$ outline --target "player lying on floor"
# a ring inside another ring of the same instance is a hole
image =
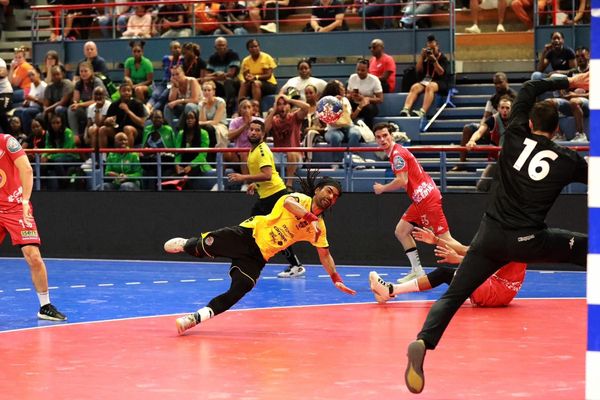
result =
[[[523,284],[527,263],[510,262],[497,271],[472,293],[470,300],[474,306],[489,307],[496,307],[507,306],[517,294]],[[457,269],[453,267],[441,266],[427,274],[400,284],[395,284],[384,281],[374,270],[369,273],[370,286],[378,303],[384,303],[399,294],[423,291],[429,290],[445,283],[449,285],[452,280]],[[460,264],[464,256],[463,248],[453,247],[443,239],[437,236],[430,230],[415,227],[413,233],[414,238],[419,241],[430,244],[436,245],[434,252],[439,259],[437,263]]]

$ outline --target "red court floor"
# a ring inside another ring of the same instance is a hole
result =
[[[582,399],[584,395],[584,369],[586,314],[585,300],[515,300],[509,308],[481,309],[466,305],[460,310],[437,350],[428,353],[425,361],[426,385],[422,395],[411,395],[404,386],[405,348],[417,333],[430,307],[431,302],[396,302],[388,305],[364,304],[230,311],[187,332],[185,336],[177,337],[173,316],[78,324],[0,333],[0,399],[270,399],[277,400],[358,399],[502,399],[515,398],[538,399]]]

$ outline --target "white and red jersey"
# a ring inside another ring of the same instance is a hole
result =
[[[389,158],[391,165],[392,171],[395,175],[401,172],[408,172],[408,181],[406,189],[407,193],[414,203],[418,204],[425,200],[439,200],[441,195],[433,179],[425,172],[412,153],[396,142],[389,153]]]
[[[487,307],[496,307],[507,306],[517,294],[522,286],[525,276],[527,264],[518,262],[510,262],[497,271],[472,293],[470,297],[471,302],[474,306]]]
[[[6,134],[0,134],[0,212],[12,209],[22,203],[22,194],[23,190],[21,181],[19,176],[19,172],[15,165],[14,161],[21,156],[26,155],[18,141],[13,136]]]

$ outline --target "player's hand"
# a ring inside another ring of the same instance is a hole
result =
[[[336,282],[335,285],[339,290],[347,294],[354,295],[356,294],[356,291],[348,287],[342,282]]]
[[[33,226],[33,218],[31,210],[31,206],[29,202],[24,202],[22,203],[23,213],[23,221],[26,227],[30,227]]]
[[[375,182],[373,186],[374,193],[378,195],[384,192],[384,185],[381,184],[377,182]]]
[[[129,108],[127,104],[128,103],[122,102],[119,104],[119,108],[124,111],[126,112],[129,111]]]
[[[231,182],[241,182],[245,179],[243,179],[243,175],[238,173],[231,173],[229,174],[228,175],[228,181]]]
[[[423,228],[415,227],[414,229],[413,227],[412,235],[415,240],[430,244],[435,244],[437,243],[437,239],[434,233],[431,229],[427,228]]]
[[[477,143],[475,141],[471,140],[469,140],[466,144],[465,146],[470,150],[477,146]]]
[[[252,183],[247,186],[246,194],[247,193],[249,195],[254,195],[256,186],[255,183]]]
[[[459,264],[462,261],[463,257],[457,254],[455,250],[446,245],[443,246],[436,246],[434,253],[436,257],[438,257],[437,263]]]

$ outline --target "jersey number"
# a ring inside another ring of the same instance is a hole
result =
[[[554,151],[548,150],[544,150],[535,154],[530,161],[527,171],[530,178],[536,181],[544,179],[548,174],[550,170],[550,164],[545,159],[555,160],[559,156]],[[537,145],[537,142],[526,137],[524,141],[525,147],[519,157],[513,166],[519,172]]]

